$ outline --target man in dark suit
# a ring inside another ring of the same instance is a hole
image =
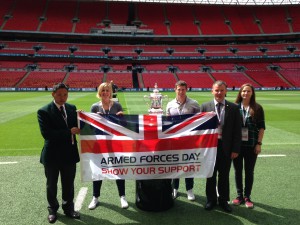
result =
[[[212,93],[214,96],[214,100],[203,104],[200,107],[201,112],[209,112],[213,111],[216,112],[219,120],[218,131],[218,142],[217,153],[213,176],[207,179],[206,184],[206,191],[207,201],[205,207],[206,210],[212,210],[216,205],[218,201],[220,207],[222,207],[225,212],[231,212],[232,209],[228,203],[230,191],[229,188],[229,176],[232,159],[236,158],[239,154],[241,143],[241,122],[239,109],[237,105],[226,100],[225,99],[227,91],[227,86],[225,82],[219,80],[214,82],[212,89]],[[217,180],[217,172],[218,174],[218,183]],[[219,195],[217,197],[217,189]]]
[[[62,195],[62,208],[66,216],[76,219],[80,218],[79,213],[74,211],[74,182],[76,171],[76,163],[79,162],[79,156],[76,139],[75,135],[80,133],[80,130],[77,126],[77,117],[76,106],[66,103],[68,96],[68,86],[62,83],[54,85],[52,95],[55,100],[38,110],[37,114],[40,130],[44,140],[44,144],[40,158],[40,162],[44,165],[46,180],[46,188],[48,204],[48,209],[49,213],[48,218],[49,223],[54,223],[57,219],[57,211],[59,207],[59,203],[57,199],[57,185],[59,173],[61,177]]]

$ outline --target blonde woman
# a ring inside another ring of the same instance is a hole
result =
[[[112,87],[111,83],[107,83],[105,82],[101,84],[100,84],[98,88],[97,97],[101,100],[98,102],[94,103],[91,107],[91,112],[95,113],[106,114],[123,115],[123,110],[121,104],[115,101],[112,101],[112,96],[113,94]],[[88,207],[91,210],[96,208],[99,202],[98,198],[100,197],[100,191],[102,184],[102,180],[98,180],[100,181],[93,181],[93,197],[91,202]],[[120,180],[116,180],[116,182],[120,198],[122,208],[128,208],[128,203],[125,197],[125,180],[124,180],[118,179]]]

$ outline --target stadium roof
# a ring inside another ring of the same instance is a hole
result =
[[[110,1],[114,1],[112,2],[118,1],[123,2],[139,2],[158,3],[171,3],[192,4],[211,4],[232,5],[298,5],[300,4],[300,0],[107,0]],[[104,1],[102,0],[97,0],[100,1]]]

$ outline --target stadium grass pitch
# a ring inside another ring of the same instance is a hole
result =
[[[75,196],[82,190],[87,188],[87,193],[80,206],[81,220],[72,220],[64,216],[60,208],[57,224],[100,224],[104,225],[117,224],[141,224],[145,225],[161,224],[165,225],[178,224],[216,225],[222,224],[241,225],[260,224],[264,225],[285,224],[293,225],[299,224],[300,216],[300,210],[299,205],[300,199],[298,191],[300,183],[299,175],[300,141],[300,96],[298,91],[266,91],[264,92],[256,92],[257,100],[264,107],[266,118],[266,130],[262,150],[262,157],[258,158],[255,170],[255,179],[252,196],[255,206],[251,211],[244,206],[233,207],[233,214],[226,214],[218,207],[210,212],[204,211],[205,197],[205,179],[195,179],[194,192],[197,200],[193,202],[187,201],[184,180],[181,179],[179,192],[180,196],[175,201],[174,207],[166,211],[154,213],[141,211],[135,205],[135,182],[131,180],[126,181],[126,194],[129,205],[128,210],[121,209],[115,181],[104,181],[100,199],[100,206],[93,211],[87,208],[92,196],[92,184],[80,182],[80,165],[79,163],[75,184]],[[1,173],[0,182],[0,224],[6,225],[25,224],[47,224],[47,205],[45,191],[45,180],[43,168],[39,161],[39,156],[43,142],[38,126],[36,113],[37,109],[53,100],[50,92],[0,92],[0,131],[0,169]],[[150,92],[118,92],[118,98],[127,114],[147,114],[147,105],[142,97]],[[98,100],[93,92],[70,92],[69,102],[75,104],[79,110],[89,111],[92,104]],[[188,92],[188,96],[196,100],[200,103],[211,100],[212,96],[210,92]],[[231,199],[236,198],[232,167],[230,181]],[[237,93],[229,91],[227,98],[233,102]],[[170,99],[175,97],[174,92],[166,92]]]

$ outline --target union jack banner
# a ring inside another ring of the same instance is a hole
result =
[[[82,112],[78,112],[78,118],[81,130],[80,135],[81,176],[83,182],[107,179],[132,179],[136,180],[153,179],[158,179],[188,177],[206,178],[212,176],[216,158],[218,134],[217,129],[218,120],[215,112],[209,112],[174,116],[152,115],[127,115],[119,116],[108,114],[99,114]]]

